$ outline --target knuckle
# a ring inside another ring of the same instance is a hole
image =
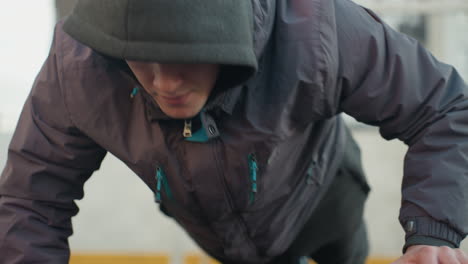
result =
[[[447,246],[442,246],[438,249],[441,251],[445,253],[452,251],[453,249]]]
[[[465,261],[461,263],[465,264],[468,264],[468,254],[463,251],[459,249],[456,250],[457,257],[463,261]]]
[[[446,246],[444,246],[439,248],[439,254],[445,258],[454,257],[456,254],[454,249]]]
[[[426,256],[436,254],[437,250],[437,249],[438,248],[429,246],[425,246],[423,247],[419,250],[419,254],[423,256]]]

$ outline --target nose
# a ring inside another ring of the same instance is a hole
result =
[[[153,84],[157,89],[161,93],[165,95],[176,95],[179,89],[183,82],[182,72],[177,65],[169,64],[157,64],[154,68]]]

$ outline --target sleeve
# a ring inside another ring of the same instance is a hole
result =
[[[0,179],[0,263],[10,264],[21,263],[68,263],[69,257],[68,237],[72,234],[71,217],[77,214],[78,208],[73,200],[83,198],[83,184],[99,166],[106,153],[103,149],[76,128],[70,120],[63,96],[59,75],[57,49],[59,40],[55,39],[48,57],[34,83],[30,94],[25,104],[8,150],[8,159]]]
[[[379,19],[376,14],[347,0],[336,0],[336,16],[339,60],[338,79],[337,85],[340,90],[340,109],[360,121],[369,124],[379,126],[381,135],[387,139],[398,138],[409,146],[404,162],[404,175],[402,185],[402,201],[399,220],[406,232],[406,243],[404,249],[413,244],[446,245],[457,248],[468,231],[468,87],[454,68],[437,60],[416,41],[395,31]]]

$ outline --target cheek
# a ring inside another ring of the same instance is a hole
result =
[[[153,74],[149,67],[147,65],[143,65],[132,63],[133,64],[129,64],[129,66],[131,70],[135,76],[138,81],[144,86],[152,82]]]
[[[141,72],[139,74],[135,74],[135,75],[143,89],[150,94],[154,94],[155,92],[153,88],[153,76],[151,73],[147,73]]]
[[[207,97],[209,96],[214,88],[214,83],[213,83],[206,89],[206,93]]]
[[[199,86],[198,93],[199,95],[205,99],[207,99],[211,93],[213,89],[213,84],[210,83],[210,84],[205,83],[201,86]]]
[[[141,71],[139,72],[139,76],[138,78],[140,81],[141,82],[146,85],[146,86],[151,84],[153,80],[154,76],[154,74],[150,71]]]
[[[197,75],[193,77],[194,82],[196,82],[199,92],[199,93],[203,94],[207,96],[212,92],[216,83],[217,77],[217,71],[211,70],[207,71],[205,71],[197,72]]]

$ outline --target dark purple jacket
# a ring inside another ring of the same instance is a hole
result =
[[[468,231],[468,88],[453,67],[439,62],[415,41],[392,30],[373,13],[347,0],[253,0],[255,39],[259,64],[259,72],[246,83],[225,91],[209,101],[201,114],[201,121],[210,141],[203,143],[186,141],[182,135],[183,121],[167,118],[143,89],[132,99],[129,95],[138,84],[124,62],[102,56],[68,36],[58,24],[50,54],[36,80],[25,105],[10,147],[7,164],[0,179],[0,263],[67,263],[69,258],[67,238],[73,233],[70,218],[79,211],[73,200],[83,198],[83,184],[99,166],[107,151],[118,157],[144,181],[164,207],[204,250],[227,263],[263,263],[286,250],[327,189],[343,159],[343,154],[349,140],[345,126],[338,113],[345,112],[362,122],[379,126],[382,136],[387,139],[399,138],[409,146],[405,161],[400,220],[407,232],[407,241],[423,237],[437,239],[457,247]]]

